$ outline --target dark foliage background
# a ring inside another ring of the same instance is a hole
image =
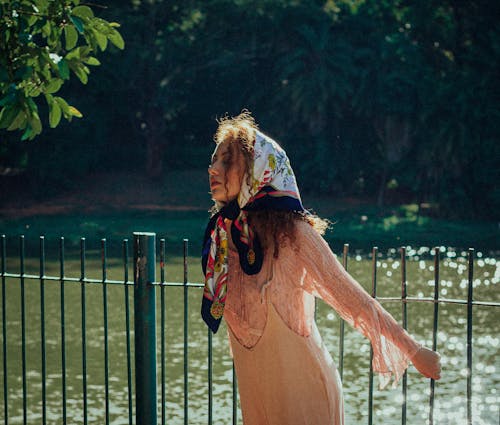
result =
[[[263,130],[281,142],[288,151],[304,192],[335,196],[364,196],[373,198],[380,207],[395,202],[426,204],[440,217],[496,219],[499,206],[499,107],[500,31],[496,18],[500,15],[500,3],[486,0],[466,1],[341,0],[337,1],[261,0],[105,1],[94,12],[109,21],[119,22],[126,49],[122,51],[110,46],[85,86],[74,78],[61,90],[65,98],[82,112],[85,118],[62,123],[55,129],[46,128],[35,140],[21,142],[19,133],[1,131],[0,166],[13,168],[22,173],[15,178],[8,174],[0,177],[1,185],[15,183],[39,197],[75,186],[81,177],[97,171],[143,172],[160,183],[166,172],[205,167],[212,148],[211,140],[218,116],[238,114],[244,108],[251,110]]]

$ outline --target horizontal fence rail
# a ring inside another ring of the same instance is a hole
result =
[[[79,246],[79,276],[67,276],[67,255],[64,237],[58,240],[58,276],[47,275],[46,242],[44,236],[39,239],[38,273],[27,272],[25,238],[20,236],[16,256],[11,248],[7,253],[7,237],[2,235],[0,242],[1,254],[0,268],[2,303],[2,321],[3,421],[5,425],[15,421],[11,414],[17,415],[15,422],[32,423],[30,397],[35,390],[40,392],[40,418],[36,423],[110,423],[117,400],[113,399],[111,388],[115,379],[112,372],[117,366],[111,359],[112,349],[109,311],[110,303],[120,302],[122,306],[120,324],[124,338],[126,383],[123,398],[126,404],[125,415],[129,424],[166,424],[168,417],[168,393],[176,389],[169,385],[166,369],[174,359],[167,358],[168,302],[166,288],[182,288],[182,411],[183,423],[191,424],[190,391],[190,359],[189,290],[203,288],[203,283],[188,281],[188,239],[183,241],[183,282],[166,282],[166,268],[165,239],[160,239],[158,250],[159,265],[156,261],[156,235],[136,233],[134,237],[132,264],[127,239],[123,240],[121,256],[122,279],[109,279],[108,246],[106,239],[100,241],[100,278],[89,276],[87,248],[85,238],[81,238]],[[474,250],[469,248],[467,260],[468,280],[467,299],[440,297],[440,249],[434,249],[434,293],[432,297],[408,297],[406,272],[407,253],[404,247],[400,249],[401,275],[401,295],[397,297],[377,296],[377,260],[379,253],[376,247],[371,252],[372,264],[371,296],[384,303],[401,303],[403,327],[407,327],[408,316],[407,305],[413,303],[428,303],[433,305],[432,330],[432,348],[438,351],[439,307],[442,303],[467,306],[466,382],[467,400],[467,423],[472,424],[473,309],[477,307],[500,307],[500,303],[492,301],[476,301],[473,297],[474,267]],[[79,402],[75,405],[73,384],[68,385],[68,374],[75,366],[68,363],[68,338],[75,338],[74,334],[68,334],[68,321],[79,315],[79,375],[80,394]],[[212,334],[206,331],[207,360],[206,421],[210,424],[215,422],[214,413],[214,360]],[[98,346],[102,362],[99,378],[102,382],[103,404],[97,408],[100,417],[96,420],[96,406],[90,406],[90,392],[95,391],[94,362],[89,353],[96,351],[95,330],[96,325],[102,333]],[[39,356],[32,353],[33,345],[27,336],[28,325],[32,328],[32,316],[33,284],[38,282],[37,296],[39,325]],[[53,360],[53,340],[48,341],[48,324],[55,316],[58,320],[58,373],[53,372],[54,367],[48,362],[49,354]],[[54,374],[59,376],[60,405],[54,421],[54,406],[48,411],[48,389]],[[374,388],[371,361],[373,353],[370,349],[370,361],[367,415],[368,424],[374,424]],[[232,365],[229,384],[232,394],[232,424],[238,424],[238,404],[236,375]],[[340,319],[338,366],[340,376],[344,374],[345,323]],[[435,381],[430,379],[427,423],[435,424]],[[17,411],[12,412],[11,383],[20,381],[21,414]],[[405,372],[402,382],[401,424],[407,424],[407,396],[408,384]],[[15,307],[17,317],[9,317],[10,306],[9,291],[15,289],[19,295],[19,305]],[[54,306],[47,293],[58,287],[58,314],[47,310],[49,304]],[[100,318],[90,312],[96,296],[92,288],[100,288]],[[8,346],[9,338],[19,338],[20,358],[12,356]],[[68,291],[79,286],[79,305],[68,304]],[[342,265],[348,269],[349,247],[346,243],[342,255]],[[18,271],[7,270],[7,258],[16,258]],[[13,320],[18,328],[19,334],[13,336],[8,320]],[[110,296],[111,288],[123,288],[120,297]],[[15,370],[20,369],[20,377],[9,373],[15,363]],[[133,290],[134,310],[130,310],[131,286]],[[156,311],[156,294],[159,294],[159,318]],[[33,376],[39,375],[39,385],[32,384]],[[159,266],[160,278],[156,279],[155,269]],[[128,274],[133,266],[133,280]],[[37,358],[35,372],[32,359]],[[75,416],[75,408],[82,413]],[[159,332],[155,327],[159,319]]]

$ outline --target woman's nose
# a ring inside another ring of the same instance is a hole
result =
[[[218,172],[214,166],[215,165],[209,165],[208,170],[208,174],[211,175],[217,175],[218,173]]]

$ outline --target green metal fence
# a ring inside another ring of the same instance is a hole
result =
[[[184,239],[183,266],[183,282],[165,282],[165,240],[161,239],[157,249],[155,233],[135,233],[133,243],[133,280],[129,279],[130,256],[128,239],[122,242],[123,279],[110,279],[107,274],[108,266],[107,241],[102,239],[100,248],[101,278],[88,278],[86,242],[82,237],[79,249],[80,276],[72,277],[66,275],[66,254],[64,237],[59,240],[59,275],[51,276],[46,274],[45,237],[39,239],[39,273],[28,273],[25,266],[26,254],[24,236],[19,237],[18,258],[19,271],[7,270],[7,238],[3,235],[0,242],[1,254],[0,268],[2,299],[3,421],[5,425],[10,423],[9,383],[20,378],[22,389],[22,424],[31,424],[35,421],[29,415],[27,389],[31,378],[27,371],[27,351],[32,349],[26,338],[27,323],[30,319],[26,299],[26,285],[39,285],[40,368],[41,416],[34,422],[43,424],[52,423],[47,414],[47,353],[46,340],[47,302],[45,292],[49,283],[59,286],[60,370],[60,416],[58,423],[68,424],[68,405],[66,325],[66,312],[73,307],[67,305],[65,290],[70,285],[80,285],[80,328],[82,423],[89,424],[88,387],[88,341],[87,290],[93,285],[101,288],[103,343],[104,412],[102,422],[110,423],[110,374],[108,304],[110,286],[122,288],[124,333],[126,352],[126,377],[127,419],[129,424],[167,424],[167,381],[165,372],[166,356],[166,287],[183,288],[183,422],[190,424],[189,385],[189,366],[188,291],[192,288],[201,288],[203,284],[188,282],[188,241]],[[372,249],[372,296],[384,303],[396,302],[401,304],[403,325],[406,329],[408,302],[433,303],[433,349],[437,349],[437,338],[440,303],[467,305],[467,422],[472,425],[472,397],[473,307],[499,307],[500,303],[473,301],[474,249],[468,251],[468,295],[467,300],[439,298],[440,268],[439,248],[434,250],[434,296],[429,298],[407,296],[406,263],[406,249],[401,247],[401,297],[377,297],[377,248]],[[13,336],[8,333],[7,324],[8,286],[18,282],[20,294],[20,313],[21,377],[16,377],[9,373],[12,359],[8,357],[7,340]],[[214,394],[212,335],[207,329],[207,422],[213,424]],[[232,424],[238,424],[237,382],[232,368]],[[342,320],[340,326],[338,370],[342,377],[344,367],[344,325]],[[368,423],[373,424],[373,372],[370,367],[368,398]],[[434,424],[435,381],[430,380],[429,412],[428,423]],[[405,375],[402,382],[402,424],[406,425],[407,393],[408,383]],[[345,244],[343,254],[344,268],[348,266],[349,246]],[[156,252],[159,251],[160,280],[156,279]],[[160,330],[156,329],[157,317],[156,306],[158,293],[160,310],[159,318]],[[134,310],[130,310],[130,288],[133,289]],[[132,313],[135,320],[131,324]]]

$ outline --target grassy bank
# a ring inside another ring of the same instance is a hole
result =
[[[170,171],[161,182],[152,182],[141,175],[128,173],[124,174],[104,173],[90,176],[82,181],[78,189],[37,199],[30,199],[23,187],[7,186],[0,189],[0,234],[5,234],[11,239],[16,239],[23,233],[32,246],[37,247],[37,240],[40,235],[46,236],[48,241],[64,235],[67,246],[78,246],[80,237],[86,237],[88,246],[99,246],[100,238],[107,238],[110,243],[119,244],[123,238],[131,238],[133,231],[152,231],[167,241],[167,250],[178,253],[182,246],[183,237],[191,240],[191,254],[197,255],[208,215],[207,210],[210,206],[207,184],[206,169],[196,170]],[[368,251],[375,245],[381,249],[394,248],[405,245],[416,246],[445,246],[463,249],[470,247],[487,252],[500,250],[500,228],[498,222],[462,221],[439,219],[429,216],[419,215],[417,205],[401,205],[389,206],[381,210],[369,199],[338,199],[327,196],[317,197],[304,195],[303,204],[322,217],[327,218],[334,224],[325,236],[335,251],[341,250],[344,243],[349,243],[352,250]]]
[[[351,249],[367,251],[377,245],[380,249],[395,248],[401,246],[445,246],[463,249],[471,247],[487,252],[500,250],[498,224],[490,222],[454,221],[418,216],[413,206],[400,206],[389,209],[382,213],[375,207],[368,205],[344,206],[335,212],[329,207],[318,208],[315,212],[331,221],[332,225],[325,237],[337,253],[344,243],[350,243]],[[30,243],[36,245],[39,236],[44,235],[48,241],[64,236],[67,246],[78,246],[81,237],[86,237],[88,247],[99,246],[100,238],[106,238],[110,243],[119,244],[123,238],[131,238],[133,231],[157,232],[158,238],[165,238],[168,251],[172,252],[181,250],[183,238],[191,240],[192,254],[197,255],[201,238],[208,215],[204,210],[125,211],[81,213],[26,216],[21,218],[5,217],[0,219],[0,232],[15,240],[22,233]]]
[[[402,246],[426,246],[430,247],[439,246],[455,247],[459,249],[466,249],[471,247],[488,252],[500,250],[499,238],[500,232],[498,223],[488,222],[446,220],[422,216],[418,216],[416,205],[404,205],[391,208],[381,213],[377,208],[368,206],[340,211],[332,218],[337,221],[332,227],[329,237],[334,243],[347,241],[351,246],[365,250],[375,245],[383,249]]]

